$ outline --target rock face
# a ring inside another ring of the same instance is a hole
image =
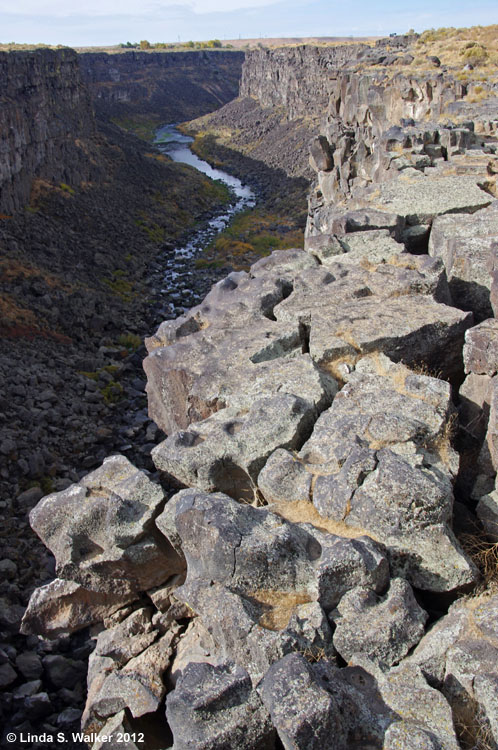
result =
[[[478,211],[475,215],[439,216],[434,221],[430,237],[429,252],[432,256],[442,258],[446,269],[451,293],[460,308],[475,311],[477,320],[487,319],[493,315],[490,297],[494,268],[494,260],[498,247],[498,201],[494,201],[489,208]]]
[[[51,182],[78,185],[84,181],[90,182],[101,176],[100,169],[91,157],[96,150],[96,128],[89,93],[81,80],[77,54],[70,49],[56,50],[43,49],[16,53],[0,52],[0,75],[5,84],[0,122],[0,151],[3,155],[0,170],[0,213],[10,214],[28,204],[33,177]]]
[[[101,115],[124,118],[137,113],[157,118],[159,124],[189,120],[216,109],[237,96],[244,52],[234,51],[203,50],[180,52],[146,52],[134,51],[117,54],[95,53],[83,53],[78,56],[82,78],[88,86],[97,112]]]

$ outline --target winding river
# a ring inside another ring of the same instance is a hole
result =
[[[178,258],[192,258],[199,254],[214,237],[226,228],[234,214],[255,206],[255,194],[237,178],[221,170],[214,168],[191,151],[190,146],[194,139],[180,132],[175,125],[170,124],[162,127],[156,131],[156,137],[154,143],[158,149],[175,161],[190,165],[214,180],[220,180],[230,188],[235,198],[234,202],[219,214],[210,219],[206,226],[194,233],[189,241],[185,246],[176,248],[175,253]]]

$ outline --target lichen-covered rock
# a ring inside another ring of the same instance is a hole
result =
[[[317,568],[318,601],[324,610],[328,613],[337,605],[342,596],[352,589],[359,586],[366,587],[380,594],[385,592],[389,584],[389,567],[386,548],[366,536],[351,538],[336,536],[332,534],[320,532],[318,528],[313,528],[313,535],[321,543],[322,551]]]
[[[298,449],[311,428],[316,414],[315,408],[303,399],[289,394],[281,393],[274,396],[260,399],[253,403],[247,414],[240,415],[238,409],[223,409],[202,422],[191,425],[188,430],[175,433],[153,449],[152,454],[156,466],[188,486],[207,491],[224,491],[232,497],[250,502],[254,499],[257,476],[271,452],[280,446],[289,450]]]
[[[492,318],[482,322],[478,325],[467,330],[465,336],[465,344],[463,350],[464,365],[466,373],[473,373],[492,377],[498,373],[498,320]]]
[[[470,175],[450,176],[436,176],[420,175],[415,179],[401,176],[396,180],[380,184],[380,190],[379,205],[384,209],[405,217],[407,224],[428,224],[439,215],[459,213],[472,214],[476,211],[489,205],[492,201],[490,195],[480,188],[476,177]]]
[[[384,667],[396,665],[424,635],[424,628],[428,615],[417,603],[410,585],[402,579],[393,579],[385,596],[378,596],[369,588],[353,588],[343,596],[336,609],[331,615],[336,627],[334,634],[334,645],[339,654],[348,662],[354,654],[365,654],[373,661]]]
[[[174,750],[189,750],[194,747],[199,750],[219,750],[223,748],[239,748],[243,750],[273,750],[275,730],[274,731],[268,712],[253,687],[249,676],[246,671],[235,665],[228,663],[218,666],[207,664],[190,663],[186,668],[178,680],[174,691],[168,694],[166,712],[168,722],[173,732]]]
[[[334,695],[327,691],[314,676],[311,666],[299,654],[292,654],[285,657],[271,667],[265,676],[260,688],[261,696],[269,712],[285,750],[323,750],[327,747],[333,750],[341,750],[347,746],[347,730],[343,723],[340,708]]]
[[[124,598],[163,582],[172,574],[182,569],[183,563],[165,540],[156,534],[152,520],[164,501],[163,490],[121,456],[115,456],[105,460],[101,467],[64,491],[47,496],[30,512],[30,524],[56,557],[58,577],[81,584],[84,588],[103,593],[107,592]]]
[[[420,738],[425,743],[418,746],[412,743],[411,747],[441,748],[445,750],[457,750],[459,746],[454,732],[450,707],[442,695],[429,686],[418,668],[400,667],[385,674],[366,658],[341,670],[326,661],[310,664],[300,654],[289,654],[273,665],[265,676],[259,688],[263,700],[268,709],[281,741],[285,749],[305,748],[346,750],[357,745],[368,747],[385,747],[384,742],[390,740],[386,747],[399,747],[394,741],[408,736]]]
[[[109,642],[109,638],[104,634],[102,642],[103,654],[94,652],[90,658],[88,678],[88,695],[82,719],[82,727],[88,732],[99,732],[109,717],[125,709],[129,710],[132,716],[136,718],[157,710],[166,692],[163,676],[169,665],[173,654],[173,648],[179,629],[178,625],[133,657],[131,654],[148,640],[146,636],[140,641],[132,636],[127,638],[127,643],[119,650],[117,642],[114,647]]]
[[[388,547],[393,570],[419,588],[439,591],[464,586],[476,580],[477,572],[461,550],[449,526],[453,503],[452,480],[458,470],[458,459],[449,442],[447,427],[452,411],[449,385],[443,381],[415,374],[402,365],[395,365],[386,358],[377,355],[359,360],[354,371],[346,375],[348,382],[335,399],[332,407],[320,416],[309,439],[298,454],[298,458],[312,478],[312,502],[321,515],[367,533]],[[278,460],[272,457],[272,473],[278,478]],[[287,466],[288,460],[282,451],[278,456]],[[416,503],[417,513],[412,512]]]

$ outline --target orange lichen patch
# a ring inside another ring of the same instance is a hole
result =
[[[266,629],[276,631],[284,629],[288,624],[293,613],[297,606],[308,603],[313,600],[307,592],[287,592],[275,590],[259,590],[245,595],[252,601],[261,606],[263,611],[259,619],[259,625]]]
[[[311,502],[304,500],[289,502],[279,502],[271,506],[271,510],[280,516],[293,523],[310,523],[318,529],[335,535],[353,539],[362,536],[368,536],[373,539],[376,539],[370,532],[362,528],[358,527],[349,526],[344,523],[325,518],[322,516]]]
[[[33,311],[22,307],[9,295],[4,293],[0,299],[0,320],[2,324],[2,330],[4,325],[15,324],[29,326],[37,326],[37,319]]]
[[[8,215],[1,213],[0,213],[0,220],[6,220],[14,218],[10,215]]]

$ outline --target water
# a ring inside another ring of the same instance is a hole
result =
[[[221,232],[226,228],[234,215],[243,210],[254,207],[255,203],[255,195],[249,187],[242,184],[239,179],[221,170],[212,167],[192,152],[190,148],[193,138],[182,133],[173,125],[166,125],[156,131],[155,145],[164,153],[175,161],[187,164],[197,169],[212,179],[221,181],[229,187],[234,197],[233,203],[208,222],[207,226],[195,232],[187,244],[174,250],[176,257],[186,259],[195,257]],[[173,282],[175,273],[173,270],[165,280]]]

